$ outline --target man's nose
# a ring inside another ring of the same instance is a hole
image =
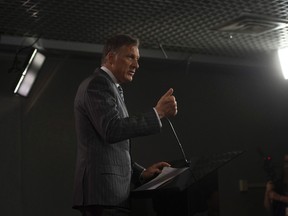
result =
[[[132,66],[133,64],[133,68],[134,66],[137,70],[139,67],[139,65],[138,60],[134,60]]]

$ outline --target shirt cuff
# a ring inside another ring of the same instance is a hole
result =
[[[162,123],[158,114],[155,108],[153,106],[153,109],[156,115],[159,122],[160,128],[162,128]]]
[[[140,175],[139,178],[139,180],[141,184],[145,183],[145,180],[142,175],[143,175],[143,172],[147,169],[143,169],[143,170]]]

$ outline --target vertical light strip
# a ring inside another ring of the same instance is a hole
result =
[[[283,75],[286,80],[288,79],[288,48],[283,48],[285,49],[279,49],[278,52],[278,56],[282,72]]]
[[[16,93],[22,96],[23,96],[27,97],[32,87],[40,69],[45,60],[45,56],[37,51],[37,49],[35,49],[32,54],[26,67],[14,91],[14,93]]]

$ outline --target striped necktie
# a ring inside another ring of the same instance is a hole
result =
[[[117,86],[119,87],[117,87],[120,95],[124,102],[124,96],[122,87],[119,85]]]

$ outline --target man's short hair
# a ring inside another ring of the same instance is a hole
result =
[[[102,57],[101,63],[102,62],[103,64],[108,53],[112,51],[112,52],[116,51],[121,47],[125,45],[126,46],[134,45],[138,47],[139,45],[139,39],[126,34],[118,34],[108,39],[105,44],[103,48]]]

